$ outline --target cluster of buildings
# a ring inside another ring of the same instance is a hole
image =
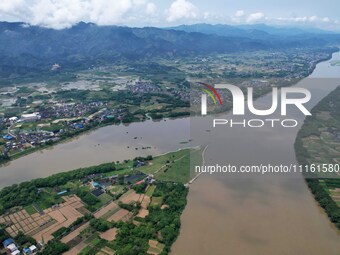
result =
[[[102,174],[92,174],[81,179],[80,182],[84,185],[89,185],[91,190],[92,194],[97,197],[106,192],[107,188],[118,183],[119,183],[119,177],[118,175],[114,175],[106,177],[101,175]],[[155,180],[152,175],[147,175],[141,172],[137,172],[137,173],[130,175],[125,175],[122,180],[124,183],[129,185],[129,188],[132,188],[133,185],[137,185],[141,184],[145,182],[151,184],[155,182]],[[145,164],[143,164],[138,165],[141,166]],[[61,192],[65,192],[67,191],[63,191]]]
[[[87,104],[63,104],[50,108],[43,109],[39,112],[28,114],[22,114],[20,118],[15,116],[8,118],[4,118],[2,122],[3,133],[2,137],[4,141],[4,145],[2,147],[2,152],[7,155],[11,152],[15,152],[17,150],[24,150],[33,146],[56,142],[61,139],[61,136],[70,132],[83,129],[87,126],[101,123],[110,119],[116,119],[121,120],[126,113],[126,109],[112,109],[104,108],[106,103],[98,102],[94,102]],[[19,129],[25,122],[38,122],[36,125],[36,129],[29,130],[25,129],[21,130]],[[49,123],[39,123],[40,120],[56,119]],[[85,114],[88,117],[84,117]]]
[[[48,142],[55,142],[59,140],[60,138],[56,136],[53,132],[41,131],[35,131],[37,132],[22,133],[14,135],[7,134],[2,137],[6,142],[5,149],[7,152],[16,150],[27,149],[33,146],[38,145],[44,144]]]
[[[146,81],[138,81],[132,86],[128,86],[129,91],[133,92],[134,93],[157,93],[162,92],[161,88],[157,86],[150,82]]]
[[[133,93],[139,94],[154,93],[164,93],[160,87],[150,82],[146,81],[136,81],[134,85],[128,86],[129,91]],[[190,94],[188,91],[184,91],[177,88],[167,88],[168,91],[171,95],[184,101],[189,101],[190,99]]]
[[[190,101],[190,95],[189,90],[183,91],[176,89],[172,89],[171,91],[170,89],[170,93],[175,97],[178,98],[183,101],[188,101],[186,102]]]
[[[20,255],[24,254],[27,255],[31,255],[35,254],[38,250],[38,248],[34,245],[28,246],[30,247],[23,248],[22,253],[19,248],[19,247],[15,242],[13,239],[9,238],[3,241],[3,248],[12,255]]]
[[[46,107],[45,107],[40,111],[41,113],[41,117],[45,119],[50,118],[70,118],[83,116],[89,113],[94,111],[94,112],[99,110],[101,108],[106,106],[108,104],[101,102],[92,102],[88,103],[58,103],[54,105]]]

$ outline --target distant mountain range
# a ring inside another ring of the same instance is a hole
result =
[[[182,25],[175,27],[171,27],[167,29],[171,29],[188,32],[198,32],[208,34],[213,34],[222,36],[233,37],[243,37],[254,38],[258,39],[272,37],[276,38],[277,36],[284,37],[300,35],[310,35],[315,34],[324,35],[328,34],[331,35],[336,33],[314,28],[306,28],[284,27],[279,27],[269,26],[265,24],[261,24],[243,25],[234,26],[218,24],[216,25],[206,24],[202,24],[186,25]]]
[[[16,23],[0,22],[0,77],[10,77],[14,74],[21,75],[49,70],[52,64],[57,63],[66,69],[85,69],[93,65],[113,64],[122,61],[129,61],[148,60],[154,57],[163,57],[184,56],[202,54],[262,50],[269,50],[304,47],[322,47],[340,40],[340,36],[336,34],[318,33],[313,33],[296,29],[279,29],[263,25],[234,27],[225,25],[213,25],[201,24],[164,29],[151,27],[139,28],[134,28],[114,26],[98,26],[94,24],[82,22],[68,29],[56,30],[28,25],[24,23]]]

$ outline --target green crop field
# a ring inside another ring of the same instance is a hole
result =
[[[202,155],[202,149],[197,149],[191,148],[193,149],[185,149],[174,152],[164,155],[159,156],[154,158],[151,163],[145,166],[140,167],[139,170],[145,173],[149,174],[153,174],[156,179],[164,181],[170,181],[174,182],[187,183],[193,176],[190,175],[190,167],[191,161],[201,162]]]
[[[25,206],[24,208],[29,215],[34,215],[32,214],[37,213],[37,210],[32,206],[34,205],[27,205],[29,206]]]
[[[146,195],[150,197],[151,197],[154,192],[156,188],[156,186],[155,185],[151,185],[151,187],[150,185],[146,192]]]

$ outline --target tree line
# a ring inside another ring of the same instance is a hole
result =
[[[97,166],[93,166],[85,168],[81,168],[67,172],[59,173],[45,178],[41,178],[29,181],[3,188],[0,192],[0,214],[2,214],[7,210],[15,206],[25,206],[31,204],[39,199],[41,195],[38,189],[45,187],[51,187],[51,188],[66,184],[68,182],[74,180],[78,180],[90,175],[110,172],[116,169],[116,163],[105,163]]]

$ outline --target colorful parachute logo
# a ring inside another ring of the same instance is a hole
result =
[[[223,106],[223,103],[220,96],[214,87],[208,84],[200,82],[197,82],[200,84],[206,87],[207,88],[202,88],[201,90],[209,95],[210,97],[213,101],[216,106],[217,103],[216,98],[217,98],[221,106],[222,104]]]

